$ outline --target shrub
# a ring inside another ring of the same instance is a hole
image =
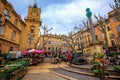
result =
[[[120,55],[120,52],[110,52],[110,56],[112,57],[116,55]]]
[[[108,77],[110,75],[109,71],[106,71],[105,73]]]
[[[99,70],[95,69],[94,68],[93,72],[95,75],[99,75]]]
[[[104,58],[104,54],[102,54],[98,53],[98,57],[99,59]]]
[[[116,65],[118,66],[114,66],[114,69],[119,72],[120,72],[120,65]]]

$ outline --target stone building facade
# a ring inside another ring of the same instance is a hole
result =
[[[1,6],[0,15],[0,22],[1,20],[0,25],[0,51],[3,53],[8,53],[10,51],[19,51],[20,49],[21,43],[21,39],[23,28],[26,27],[25,23],[23,22],[20,16],[20,15],[17,14],[12,5],[12,3],[11,5],[8,1],[7,3],[7,0],[0,0],[0,8]]]
[[[0,15],[0,51],[3,53],[8,53],[10,51],[23,51],[28,49],[29,48],[35,48],[35,47],[37,44],[39,32],[41,30],[39,30],[41,25],[41,21],[40,16],[41,12],[40,8],[38,8],[36,3],[35,2],[33,6],[29,6],[28,10],[28,14],[26,18],[25,17],[25,22],[23,21],[21,17],[14,9],[11,3],[10,3],[6,0],[0,0],[0,8],[1,6]]]

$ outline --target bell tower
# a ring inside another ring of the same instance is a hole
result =
[[[26,46],[29,50],[30,47],[32,49],[36,47],[36,44],[38,40],[39,30],[40,32],[41,21],[41,17],[40,19],[41,15],[40,17],[41,13],[41,9],[39,8],[38,7],[36,1],[37,0],[35,0],[35,4],[34,2],[33,6],[29,6],[28,9],[28,13],[26,19],[25,17],[26,29],[25,28],[27,36],[27,42],[26,40],[27,44]]]

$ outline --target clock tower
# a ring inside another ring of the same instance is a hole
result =
[[[37,5],[36,0],[33,6],[29,6],[28,11],[27,17],[25,19],[26,26],[25,30],[26,34],[26,39],[27,39],[25,44],[27,45],[23,45],[26,46],[27,49],[31,48],[32,49],[36,48],[37,43],[40,30],[41,22],[40,16],[41,12],[41,9],[37,7]]]

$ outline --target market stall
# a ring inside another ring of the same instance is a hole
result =
[[[24,58],[30,58],[30,65],[36,64],[43,61],[44,57],[44,52],[46,51],[42,50],[38,50],[32,49],[33,50],[24,51],[21,53]]]
[[[0,80],[20,80],[23,76],[24,78],[24,74],[25,75],[27,71],[27,67],[29,63],[29,61],[27,60],[22,61],[24,60],[19,60],[21,61],[12,62],[8,64],[3,66],[4,67],[0,67]]]

